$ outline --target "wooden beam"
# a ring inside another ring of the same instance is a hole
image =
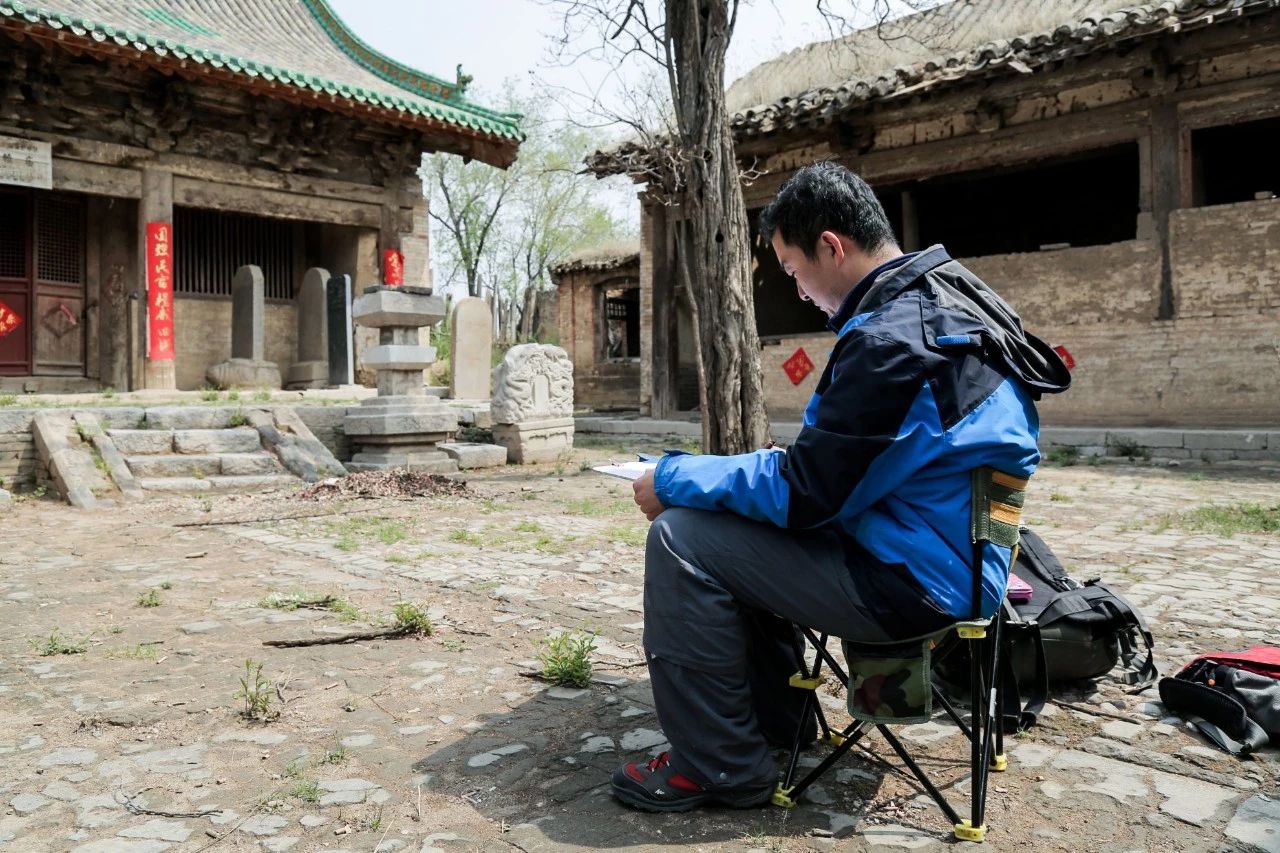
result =
[[[358,203],[342,200],[224,184],[182,176],[174,176],[174,204],[185,206],[323,223],[378,228],[382,227],[382,206]]]

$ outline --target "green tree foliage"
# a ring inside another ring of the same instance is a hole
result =
[[[524,98],[508,93],[506,110],[523,114],[522,126],[528,136],[515,163],[506,171],[448,154],[426,155],[421,172],[429,195],[438,283],[473,296],[493,297],[498,337],[505,341],[531,339],[539,295],[552,288],[549,269],[579,250],[598,248],[628,235],[627,228],[607,206],[599,180],[580,173],[583,157],[608,142],[600,133],[549,119],[551,103],[544,95]]]

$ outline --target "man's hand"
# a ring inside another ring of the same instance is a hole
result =
[[[633,490],[635,502],[646,517],[651,522],[666,509],[656,496],[654,484],[654,471],[648,471],[633,482]]]

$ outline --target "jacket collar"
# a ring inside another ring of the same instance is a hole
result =
[[[881,266],[867,274],[846,297],[838,311],[829,319],[828,328],[838,333],[856,314],[869,312],[898,296],[917,279],[932,269],[952,260],[941,244],[936,244],[924,250],[908,256],[909,260],[893,259],[899,263],[887,270]]]

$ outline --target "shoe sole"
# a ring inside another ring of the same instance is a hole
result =
[[[641,796],[625,788],[612,787],[612,793],[617,799],[626,805],[635,809],[652,813],[670,813],[691,811],[706,805],[718,805],[736,809],[756,808],[766,804],[772,799],[773,787],[762,791],[736,795],[708,793],[700,796],[684,798],[667,802],[655,801]]]

